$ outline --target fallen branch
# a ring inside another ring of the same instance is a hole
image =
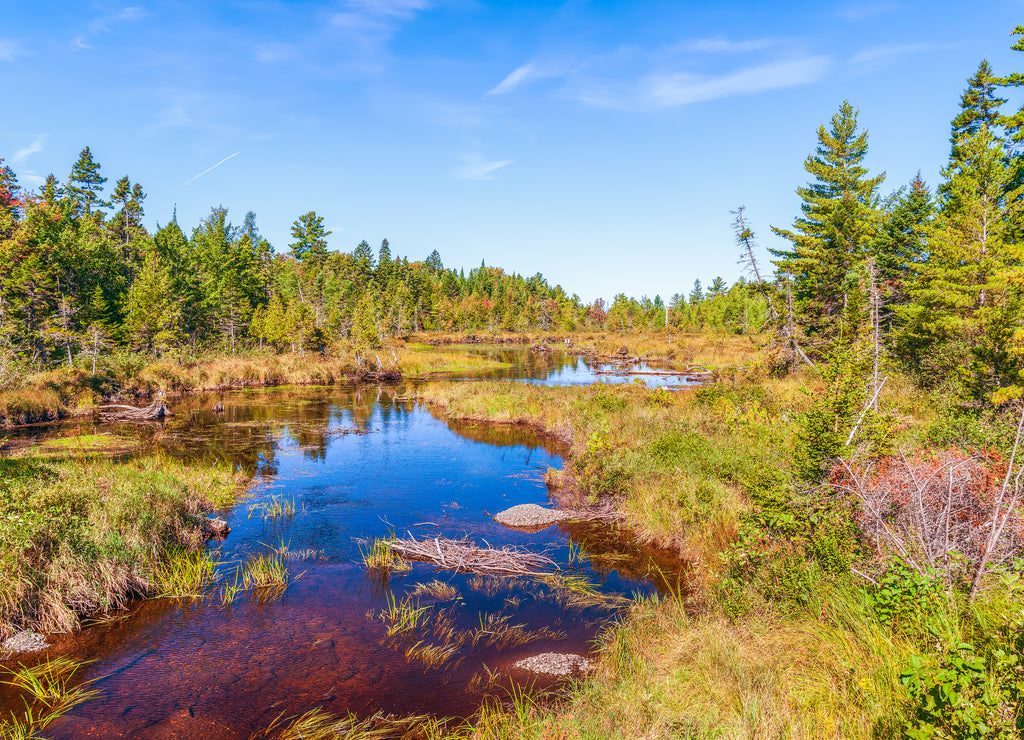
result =
[[[453,569],[458,572],[482,574],[529,575],[550,575],[553,570],[558,570],[557,564],[547,556],[512,547],[495,548],[490,546],[482,547],[467,540],[458,541],[444,538],[418,540],[409,533],[409,538],[396,538],[388,542],[389,548],[408,560],[432,562],[442,567]]]
[[[162,399],[154,402],[146,407],[135,407],[127,405],[110,404],[96,407],[95,411],[100,421],[107,422],[117,421],[142,422],[159,420],[174,415]]]

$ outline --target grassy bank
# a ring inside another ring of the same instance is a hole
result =
[[[718,370],[726,370],[755,365],[762,360],[758,346],[763,338],[757,335],[693,333],[660,330],[649,332],[632,332],[625,334],[613,332],[548,332],[473,334],[418,333],[411,338],[419,343],[441,346],[471,343],[502,344],[527,347],[545,345],[553,349],[605,356],[623,354],[644,359],[670,369],[685,369],[689,366],[698,365]]]
[[[93,374],[90,366],[67,367],[21,376],[0,390],[0,427],[52,421],[72,415],[90,413],[95,406],[107,402],[144,403],[158,393],[174,396],[196,392],[289,385],[328,385],[379,380],[382,373],[390,380],[457,373],[468,373],[503,367],[502,363],[454,349],[439,350],[423,344],[401,344],[376,350],[348,351],[338,356],[287,354],[254,351],[245,354],[213,356],[182,362],[166,359],[155,361],[143,356],[124,354],[110,358]]]
[[[173,548],[197,549],[206,541],[205,511],[228,503],[238,491],[244,479],[228,467],[189,465],[155,454],[127,461],[76,459],[0,458],[0,639],[25,628],[45,632],[74,630],[84,615],[122,607],[131,596],[150,593],[165,555]]]
[[[781,410],[798,408],[802,400],[794,382],[767,381],[759,385],[715,386],[675,394],[638,385],[575,387],[548,387],[501,383],[433,383],[421,389],[423,399],[444,414],[455,419],[529,425],[551,433],[570,446],[572,453],[566,469],[574,491],[590,497],[615,496],[631,530],[643,541],[674,550],[705,571],[714,564],[721,549],[736,537],[739,517],[748,509],[744,486],[769,485],[780,480],[779,457],[791,443],[793,423]]]
[[[526,697],[503,709],[483,711],[466,735],[493,738],[733,738],[1018,737],[1011,728],[1020,720],[1020,671],[1023,593],[1020,573],[1014,564],[987,579],[979,597],[971,604],[964,582],[916,572],[888,556],[859,528],[855,502],[832,488],[801,483],[798,469],[808,450],[821,442],[813,422],[832,401],[835,384],[826,375],[772,380],[759,377],[755,375],[676,395],[635,386],[548,388],[511,384],[435,384],[422,390],[427,403],[451,418],[535,426],[572,446],[564,480],[578,497],[615,496],[629,528],[641,539],[671,548],[693,564],[693,589],[686,598],[651,599],[637,603],[628,617],[603,636],[597,674],[574,685],[557,701],[536,706]],[[886,428],[883,453],[929,454],[1005,441],[1005,419],[981,422],[951,413],[895,378],[883,396]]]

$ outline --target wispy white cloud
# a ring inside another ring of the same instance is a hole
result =
[[[430,0],[349,0],[348,6],[355,11],[373,15],[390,16],[405,19],[411,18],[418,12],[431,6]]]
[[[529,62],[515,69],[498,84],[487,93],[491,95],[498,95],[507,93],[525,84],[539,80],[565,76],[570,70],[569,65],[559,64],[544,64],[536,62]]]
[[[146,128],[150,133],[164,129],[188,126],[196,123],[199,117],[196,112],[210,100],[209,96],[205,94],[188,90],[172,89],[159,89],[156,94],[162,105],[155,113],[153,122]]]
[[[574,96],[582,102],[597,107],[643,111],[666,109],[722,98],[753,94],[814,83],[822,79],[831,65],[829,56],[819,55],[755,65],[716,76],[700,75],[687,72],[652,74],[631,83],[606,82],[584,83]]]
[[[861,22],[894,12],[898,9],[897,3],[889,2],[867,1],[869,2],[854,2],[848,3],[840,8],[838,12],[841,17],[852,22]]]
[[[429,0],[348,0],[343,11],[333,14],[330,18],[331,25],[340,30],[353,34],[389,38],[396,32],[400,22],[412,20],[418,12],[428,9],[430,5]]]
[[[33,154],[43,151],[45,139],[45,135],[38,135],[28,146],[16,151],[12,158],[12,162],[21,165],[29,157]]]
[[[487,161],[478,153],[463,155],[461,164],[455,170],[455,176],[460,179],[471,180],[492,180],[496,171],[514,162],[514,160]]]
[[[18,42],[12,39],[6,39],[0,38],[0,62],[14,62],[17,58],[23,54],[22,48]]]
[[[916,54],[945,49],[948,45],[924,42],[893,45],[884,45],[869,47],[859,52],[850,58],[849,62],[855,73],[862,73],[872,71],[883,68],[908,56]]]
[[[702,53],[722,53],[731,54],[752,52],[775,47],[785,43],[783,39],[767,38],[735,41],[722,37],[696,39],[682,43],[677,48],[683,51]]]
[[[146,18],[150,13],[140,6],[126,6],[117,11],[96,18],[89,23],[85,31],[74,38],[71,45],[71,51],[81,51],[93,49],[91,41],[97,35],[111,31],[113,25],[120,23],[135,22]]]
[[[212,166],[206,169],[178,186],[175,190],[179,190],[197,180],[201,177],[215,169],[240,154],[240,152],[236,152],[221,160]]]

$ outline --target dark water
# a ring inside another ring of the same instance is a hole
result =
[[[601,594],[627,596],[654,592],[663,573],[677,573],[674,563],[631,545],[626,537],[600,525],[563,524],[528,534],[493,523],[492,514],[517,503],[548,503],[544,471],[561,465],[560,451],[545,440],[522,431],[459,426],[437,419],[415,403],[393,400],[402,390],[300,388],[240,392],[221,395],[227,412],[216,416],[208,410],[215,398],[197,397],[176,405],[177,416],[167,424],[141,432],[176,456],[224,459],[257,475],[246,497],[224,513],[233,530],[225,541],[211,544],[227,562],[282,548],[296,557],[287,561],[292,580],[286,591],[273,599],[244,595],[225,607],[216,586],[208,599],[142,601],[119,619],[86,628],[75,636],[57,636],[51,653],[94,661],[83,672],[102,693],[47,729],[51,737],[248,737],[282,714],[291,716],[319,706],[336,713],[423,713],[459,717],[471,716],[486,694],[503,695],[511,682],[552,682],[512,668],[515,661],[543,651],[588,653],[603,626],[615,617],[622,602],[605,603],[535,579],[458,575],[423,563],[387,578],[363,567],[361,553],[374,538],[392,534],[470,539],[496,546],[517,545],[548,554],[569,574],[585,577]],[[404,636],[387,639],[381,614],[391,599],[424,608],[423,626]],[[427,667],[412,649],[417,645],[448,646],[450,654],[442,665]],[[412,594],[418,585],[437,579],[454,589],[442,598]],[[296,507],[292,517],[263,518],[260,507],[276,500]],[[495,625],[515,626],[523,644],[497,644]],[[20,697],[0,686],[0,712],[21,706]]]

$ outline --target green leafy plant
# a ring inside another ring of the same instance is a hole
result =
[[[908,691],[913,707],[913,714],[904,729],[905,736],[913,740],[986,738],[996,740],[1009,740],[1020,738],[1024,725],[1021,702],[1024,697],[1024,685],[1019,656],[1000,649],[986,657],[976,654],[972,644],[962,643],[938,660],[913,656],[910,667],[901,674],[900,680]]]

